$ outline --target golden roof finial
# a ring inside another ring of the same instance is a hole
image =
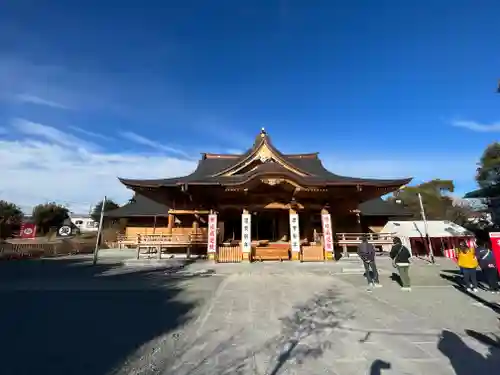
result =
[[[262,127],[261,130],[261,137],[263,137],[267,134],[264,127]]]

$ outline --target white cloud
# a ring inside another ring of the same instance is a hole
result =
[[[0,198],[15,202],[28,212],[34,205],[47,201],[53,201],[68,205],[72,211],[88,212],[89,207],[106,195],[119,202],[124,202],[131,197],[132,192],[128,190],[118,181],[117,177],[134,178],[163,178],[188,174],[194,170],[197,163],[166,156],[137,153],[120,153],[99,151],[89,147],[87,142],[73,135],[67,134],[61,135],[59,130],[49,126],[25,122],[18,123],[28,136],[26,139],[13,141],[0,140],[0,168],[2,175],[0,182]],[[39,140],[42,128],[48,135]]]
[[[455,121],[450,122],[453,126],[462,128],[477,132],[500,132],[500,122],[497,122],[489,124],[484,124],[474,121],[455,120]]]
[[[20,204],[28,213],[32,206],[42,202],[53,201],[68,205],[73,212],[85,212],[105,195],[119,202],[125,202],[133,194],[118,181],[116,177],[135,178],[163,178],[186,175],[195,169],[196,162],[182,158],[170,157],[163,154],[127,153],[104,151],[73,134],[63,133],[52,127],[23,120],[16,120],[18,129],[23,130],[25,138],[16,140],[0,140],[0,168],[2,175],[0,182],[0,199],[5,199]],[[474,173],[474,160],[458,155],[420,157],[416,155],[408,155],[403,158],[377,157],[362,157],[352,158],[347,155],[338,155],[334,157],[325,157],[325,166],[335,173],[357,177],[369,177],[386,178],[415,176],[417,182],[432,178],[471,179]]]
[[[19,95],[15,95],[15,99],[21,102],[52,107],[55,108],[66,109],[70,109],[69,107],[60,103],[53,101],[45,99],[35,95],[25,94],[17,94]]]
[[[175,154],[182,156],[186,158],[190,158],[190,155],[183,151],[178,149],[167,146],[152,140],[130,131],[129,131],[119,133],[124,138],[141,145],[150,147],[156,150],[162,151]]]
[[[112,140],[112,138],[104,135],[83,129],[79,127],[73,126],[69,126],[69,128],[84,135],[103,140]]]
[[[91,143],[83,140],[67,132],[62,131],[53,127],[33,122],[23,119],[16,119],[12,121],[12,125],[22,134],[38,138],[41,138],[56,144],[67,147],[93,149],[96,147]]]

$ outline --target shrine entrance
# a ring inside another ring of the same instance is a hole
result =
[[[251,213],[251,241],[287,242],[290,240],[289,225],[289,216],[288,211],[272,209],[273,210],[267,210],[255,211]],[[242,216],[240,210],[232,209],[221,212],[219,220],[224,222],[224,232],[221,239],[223,241],[240,241],[242,236]]]

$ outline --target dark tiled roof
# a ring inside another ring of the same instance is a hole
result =
[[[165,205],[156,202],[141,195],[135,194],[134,201],[112,211],[105,212],[105,216],[112,218],[139,217],[140,216],[148,217],[155,216],[165,216],[168,214],[169,208]],[[379,216],[398,217],[412,215],[405,208],[395,203],[383,200],[384,199],[380,198],[367,201],[358,206],[362,216]]]
[[[412,178],[400,179],[371,179],[343,176],[332,173],[324,167],[317,153],[287,155],[283,154],[273,146],[271,140],[264,131],[257,136],[252,148],[241,155],[228,155],[204,154],[195,171],[187,176],[166,179],[148,180],[120,179],[122,183],[130,187],[150,187],[173,186],[184,184],[202,184],[233,185],[245,182],[260,175],[279,174],[289,175],[306,185],[335,185],[344,184],[351,185],[360,184],[378,186],[401,186],[410,182]],[[222,176],[223,173],[245,161],[250,159],[264,142],[270,150],[287,164],[303,173],[306,176],[299,176],[282,167],[279,163],[268,161],[250,172],[229,176]]]
[[[381,198],[377,198],[362,203],[359,205],[359,209],[362,216],[386,216],[395,217],[410,216],[413,214],[399,204],[389,201],[384,200]]]
[[[136,194],[131,202],[123,206],[111,211],[105,212],[104,215],[111,218],[121,218],[143,216],[149,217],[150,216],[167,216],[169,209],[166,205],[156,202],[144,196]]]

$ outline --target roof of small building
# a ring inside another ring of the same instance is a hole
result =
[[[421,238],[425,238],[425,226],[424,222],[420,220],[421,221],[389,221],[380,232],[393,233],[398,237]],[[451,237],[461,237],[474,235],[471,232],[459,225],[449,221],[429,220],[427,223],[428,234],[430,238]]]
[[[130,202],[118,208],[104,213],[104,216],[112,218],[140,217],[167,216],[168,214],[169,208],[165,205],[157,202],[144,196],[136,194],[130,201]]]
[[[341,176],[328,171],[323,165],[318,153],[300,154],[284,154],[274,147],[268,135],[263,128],[261,133],[257,136],[253,145],[248,151],[241,155],[223,154],[203,154],[195,171],[186,176],[172,178],[143,180],[119,178],[122,183],[130,187],[150,187],[173,186],[186,184],[203,185],[239,185],[247,182],[262,175],[277,174],[291,177],[306,185],[312,186],[317,185],[354,185],[389,186],[399,187],[410,182],[412,178],[394,179],[375,179]],[[261,163],[249,171],[234,173],[228,173],[245,167],[259,156]],[[268,152],[265,156],[261,155],[263,148]]]

